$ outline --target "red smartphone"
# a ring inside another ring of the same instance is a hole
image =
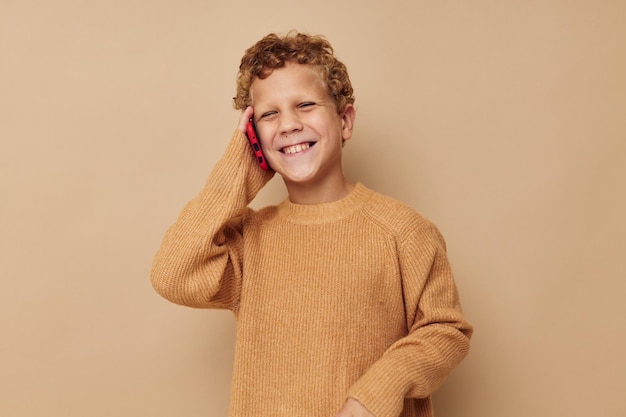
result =
[[[269,166],[265,157],[262,151],[261,145],[257,135],[255,127],[252,118],[248,122],[246,126],[246,134],[252,148],[255,157],[261,169],[268,170]]]

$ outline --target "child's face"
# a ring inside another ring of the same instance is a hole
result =
[[[319,75],[312,67],[295,63],[287,63],[285,67],[274,70],[269,77],[262,79],[255,79],[251,86],[251,95],[256,126],[263,150],[271,167],[282,176],[287,184],[316,184],[327,183],[330,179],[343,178],[341,163],[341,152],[343,140],[351,138],[355,113],[353,105],[348,105],[342,113],[338,113],[334,101],[323,85]]]

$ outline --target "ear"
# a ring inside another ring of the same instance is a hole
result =
[[[340,115],[342,123],[342,138],[344,141],[350,139],[352,135],[356,114],[356,110],[353,104],[347,104],[344,110]]]

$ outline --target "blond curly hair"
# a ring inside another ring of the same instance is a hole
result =
[[[267,35],[247,50],[241,60],[237,77],[237,86],[236,95],[233,99],[234,108],[240,110],[251,105],[250,89],[255,78],[266,79],[275,69],[284,67],[286,62],[293,62],[312,66],[319,72],[322,81],[329,94],[333,99],[339,113],[343,112],[347,104],[353,104],[355,100],[351,83],[348,74],[346,66],[335,57],[333,47],[323,36],[306,34],[291,30],[287,35],[281,36],[274,33]]]

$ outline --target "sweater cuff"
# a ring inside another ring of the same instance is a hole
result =
[[[226,188],[221,191],[227,194],[231,193],[235,190],[241,190],[246,204],[252,201],[256,195],[271,179],[276,172],[270,169],[266,171],[261,169],[255,159],[247,139],[244,133],[236,129],[233,134],[222,157],[217,163],[206,183],[218,188]]]
[[[405,397],[409,390],[411,385],[410,378],[407,374],[407,370],[414,366],[410,359],[405,355],[401,355],[396,352],[389,352],[389,354],[396,357],[391,360],[381,360],[373,364],[363,376],[352,386],[348,392],[348,396],[357,400],[362,404],[373,414],[377,417],[398,417],[403,410]]]

